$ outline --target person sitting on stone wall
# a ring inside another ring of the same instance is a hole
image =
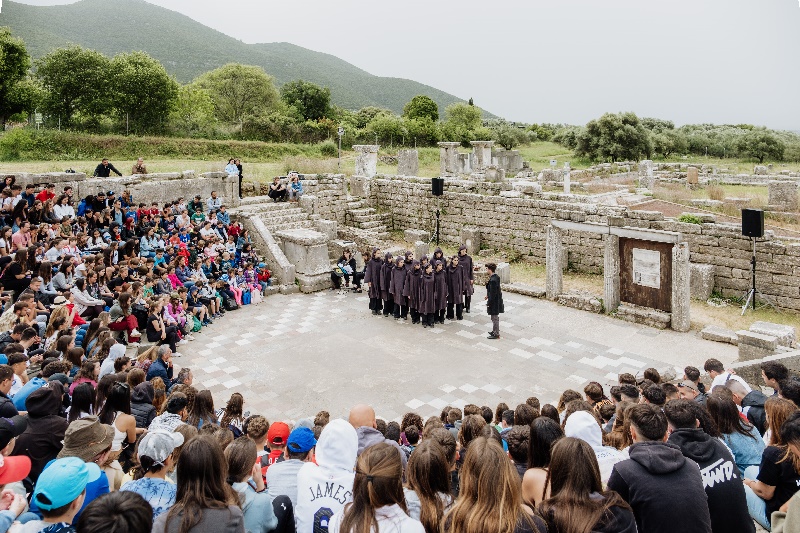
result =
[[[286,187],[281,181],[280,177],[276,176],[271,184],[269,189],[268,196],[273,199],[274,202],[285,201],[287,193]]]

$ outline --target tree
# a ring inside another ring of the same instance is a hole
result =
[[[180,87],[176,101],[170,114],[170,119],[177,129],[190,135],[210,128],[216,120],[214,116],[214,103],[208,91],[195,85],[192,84]]]
[[[438,105],[430,97],[423,95],[417,95],[410,100],[404,107],[403,113],[403,117],[410,119],[425,118],[429,118],[434,121],[438,121],[439,115]]]
[[[14,100],[14,88],[25,76],[30,65],[30,60],[24,43],[21,39],[13,37],[8,28],[0,28],[0,125],[4,126],[8,119],[14,114],[19,112],[18,102]]]
[[[785,145],[777,136],[770,131],[765,129],[754,129],[741,137],[738,143],[738,150],[743,154],[758,160],[759,164],[763,163],[765,158],[769,158],[773,160],[782,160],[784,155]]]
[[[6,109],[10,117],[19,114],[29,115],[38,109],[43,103],[46,96],[46,93],[42,86],[35,80],[30,78],[25,78],[14,85],[8,95],[8,105]]]
[[[437,142],[441,139],[441,133],[437,122],[434,121],[427,117],[415,119],[404,119],[404,123],[407,133],[405,140],[406,144],[410,146],[414,144],[420,145],[435,146]]]
[[[394,115],[379,114],[368,124],[366,130],[371,140],[377,135],[378,143],[384,143],[393,140],[400,143],[402,137],[406,136],[407,134],[403,119]]]
[[[302,116],[304,120],[311,120],[315,121],[330,115],[330,89],[326,87],[322,88],[312,83],[301,80],[297,80],[288,83],[283,86],[280,91],[282,100],[288,105],[295,107]]]
[[[143,52],[116,54],[111,63],[111,91],[110,100],[119,117],[135,131],[139,132],[157,130],[162,126],[178,96],[178,84],[168,73],[160,62]]]
[[[674,130],[675,128],[674,122],[666,120],[655,118],[648,118],[646,117],[641,119],[641,123],[645,129],[652,133],[661,133],[668,130]]]
[[[111,63],[109,59],[98,52],[75,45],[68,48],[56,49],[35,62],[36,73],[47,93],[44,104],[45,111],[54,116],[60,117],[63,124],[67,127],[73,126],[73,117],[78,113],[89,118],[108,112],[109,103],[108,99],[110,83],[114,81],[110,69]]]
[[[276,110],[280,104],[280,97],[271,77],[260,67],[230,63],[200,76],[195,82],[198,86],[208,91],[214,101],[216,117],[220,120],[227,123],[238,124],[243,128],[246,121],[255,116],[266,114]]]
[[[377,116],[382,114],[385,115],[393,115],[393,112],[390,110],[373,106],[366,106],[357,111],[355,115],[357,129],[363,129]]]
[[[685,153],[688,149],[689,145],[683,134],[675,130],[667,130],[652,135],[653,149],[655,153],[660,154],[663,158],[667,158],[672,154],[678,154]]]
[[[465,103],[454,103],[447,107],[445,111],[446,120],[442,125],[442,137],[449,141],[460,142],[465,146],[469,146],[469,140],[478,140],[476,132],[481,126],[481,118],[482,112],[480,108],[476,106],[471,106]]]
[[[522,144],[526,144],[530,142],[529,134],[525,130],[512,125],[505,121],[499,121],[489,126],[491,133],[491,138],[506,150],[510,150]],[[530,134],[536,136],[532,132]]]
[[[633,112],[615,114],[607,113],[598,119],[590,121],[577,139],[576,155],[585,156],[595,161],[605,161],[638,160],[643,155],[649,155],[652,151],[652,143],[647,131]]]

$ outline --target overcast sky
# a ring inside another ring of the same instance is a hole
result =
[[[319,0],[149,0],[248,43],[284,41],[337,56],[375,75],[409,78],[452,93],[511,120],[581,124],[606,112],[629,111],[685,123],[750,123],[800,131],[800,0],[528,0],[510,1],[462,0],[455,2],[440,0],[339,0],[335,2]],[[23,0],[28,4],[48,5],[71,2],[67,0]]]

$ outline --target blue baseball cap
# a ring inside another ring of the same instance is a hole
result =
[[[312,430],[306,427],[298,427],[291,432],[287,441],[287,448],[289,452],[298,453],[302,453],[307,452],[313,448],[317,443]]]
[[[42,472],[37,481],[32,498],[40,509],[47,510],[57,509],[71,503],[83,493],[87,484],[100,478],[101,471],[98,465],[94,463],[87,463],[77,457],[66,457],[54,461]]]

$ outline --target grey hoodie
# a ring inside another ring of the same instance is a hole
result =
[[[345,504],[352,501],[352,492],[355,474],[354,470],[359,444],[356,430],[346,420],[338,419],[330,422],[323,430],[317,443],[315,453],[317,464],[305,463],[297,473],[297,503],[294,512],[297,533],[314,533],[318,531],[325,531],[332,515],[343,508]]]
[[[385,438],[383,434],[376,429],[365,426],[357,428],[358,442],[358,449],[357,453],[359,457],[366,448],[385,442],[395,447],[398,451],[400,453],[404,472],[407,465],[407,457],[400,447],[399,443]]]

